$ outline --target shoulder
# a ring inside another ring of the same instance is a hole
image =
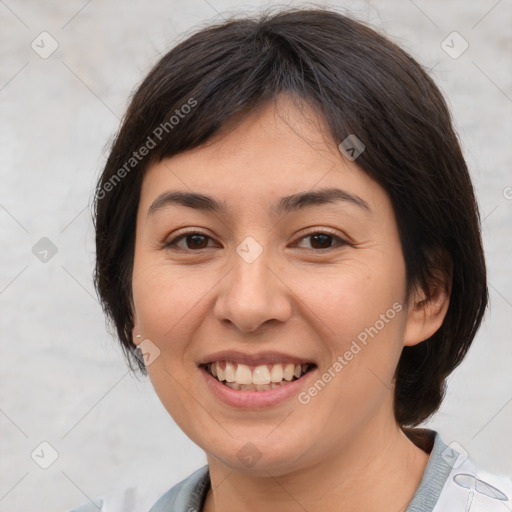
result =
[[[460,454],[458,460],[451,470],[433,512],[451,512],[456,504],[467,512],[502,512],[507,509],[512,509],[512,477],[487,471],[479,466],[464,454]]]
[[[418,433],[424,437],[428,434],[433,443],[428,463],[421,482],[406,512],[452,512],[456,510],[463,510],[467,512],[502,512],[507,508],[512,511],[512,479],[503,475],[493,474],[479,467],[468,455],[464,448],[457,443],[445,444],[437,432],[427,430]]]
[[[185,479],[177,484],[160,497],[156,503],[151,507],[150,512],[187,512],[191,507],[199,511],[201,503],[208,490],[210,484],[208,466],[206,465],[193,473]],[[70,510],[67,512],[140,512],[140,501],[135,488],[131,487],[122,491],[117,491],[104,496],[99,497]],[[148,510],[145,506],[143,510]]]
[[[210,486],[209,469],[207,464],[177,484],[159,498],[157,502],[151,507],[150,512],[187,512],[191,509],[199,511]]]
[[[455,506],[467,512],[503,512],[506,508],[511,509],[512,503],[512,477],[490,472],[479,466],[458,443],[451,443],[447,447],[436,432],[436,457],[441,464],[435,464],[440,468],[442,463],[447,467],[446,471],[447,475],[446,479],[433,512],[452,512]]]

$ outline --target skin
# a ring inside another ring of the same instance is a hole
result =
[[[414,291],[406,303],[405,265],[392,205],[386,192],[354,163],[343,157],[315,112],[288,97],[280,97],[276,103],[267,103],[222,131],[205,145],[152,165],[144,178],[137,219],[133,276],[134,332],[158,346],[160,354],[146,369],[162,404],[190,439],[206,452],[212,486],[203,509],[207,512],[279,510],[283,511],[377,510],[395,512],[405,509],[420,483],[429,456],[404,436],[393,416],[393,377],[402,348],[428,339],[440,326],[448,308],[449,296],[445,286],[432,288],[429,302],[421,290]],[[373,325],[396,301],[404,307],[306,406],[294,397],[281,404],[260,410],[240,410],[220,402],[203,382],[196,363],[200,358],[219,350],[238,350],[249,353],[276,350],[317,362],[319,377],[346,351],[358,334]],[[318,205],[277,217],[269,208],[281,196],[333,186],[357,195],[369,205],[371,212],[346,202]],[[171,190],[203,192],[227,203],[229,214],[206,212],[172,204],[148,216],[148,208],[161,193]],[[264,248],[260,256],[248,265],[235,249],[249,235]],[[250,441],[262,456],[250,469],[236,455]],[[195,242],[184,237],[177,243],[181,250],[161,246],[185,232],[199,230],[208,237]],[[328,229],[335,237],[318,242],[312,235]],[[351,242],[341,246],[336,237]]]

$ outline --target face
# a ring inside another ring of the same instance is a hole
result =
[[[342,155],[314,112],[281,96],[277,104],[267,104],[231,126],[204,146],[178,155],[151,166],[144,178],[137,218],[133,284],[135,335],[140,333],[149,354],[147,372],[160,399],[180,428],[213,459],[234,470],[278,475],[317,463],[363,435],[371,436],[393,424],[393,377],[408,326],[405,268],[398,231],[390,201],[385,191],[353,162]],[[251,387],[223,384],[209,373],[217,371],[217,377],[244,382],[260,383]],[[202,194],[216,202],[200,199],[179,200],[176,192]],[[299,197],[326,189],[339,189],[337,193]],[[252,467],[247,456],[260,460]]]

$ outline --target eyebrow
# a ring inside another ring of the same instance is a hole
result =
[[[271,206],[271,210],[277,214],[284,214],[310,207],[326,204],[333,204],[339,202],[347,202],[371,213],[371,210],[367,202],[358,196],[338,188],[326,188],[317,190],[294,194],[280,198],[276,203]],[[207,212],[224,213],[228,213],[228,208],[225,201],[220,201],[210,196],[199,193],[176,191],[168,191],[158,196],[148,209],[147,217],[152,216],[158,211],[168,206],[177,205]]]

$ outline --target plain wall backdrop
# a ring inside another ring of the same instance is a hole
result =
[[[132,91],[164,52],[197,28],[240,12],[252,12],[285,4],[220,0],[160,1],[85,0],[37,2],[33,0],[0,0],[0,245],[0,379],[0,512],[62,511],[108,491],[133,484],[139,487],[141,511],[164,491],[207,462],[204,453],[181,432],[159,402],[148,380],[130,374],[114,338],[109,334],[93,288],[94,238],[90,207],[93,188]],[[447,444],[455,440],[479,463],[491,471],[512,474],[512,347],[510,331],[512,312],[512,128],[512,4],[510,0],[462,2],[442,0],[378,0],[323,2],[369,23],[406,49],[428,69],[449,102],[477,192],[481,210],[489,279],[490,307],[468,357],[450,378],[448,392],[442,408],[427,425],[439,431]]]

